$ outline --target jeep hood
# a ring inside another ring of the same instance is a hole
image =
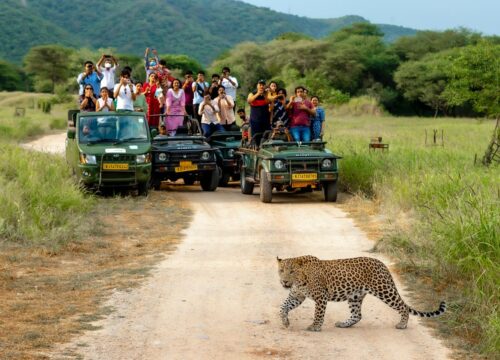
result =
[[[128,142],[115,145],[111,143],[102,143],[90,145],[88,144],[78,144],[80,152],[91,155],[114,154],[130,154],[135,155],[147,153],[151,151],[151,144],[148,142]]]

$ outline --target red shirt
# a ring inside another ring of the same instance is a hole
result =
[[[305,105],[309,109],[314,109],[312,104],[309,100],[305,100],[301,102],[294,102],[291,109],[291,118],[290,127],[305,126],[310,126],[310,113],[307,111],[299,108],[300,105]]]

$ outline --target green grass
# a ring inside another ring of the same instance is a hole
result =
[[[0,92],[0,142],[17,142],[22,141],[30,137],[35,137],[43,134],[50,130],[59,129],[64,129],[67,125],[67,110],[73,106],[71,103],[54,105],[50,114],[43,113],[38,107],[38,101],[50,99],[52,95],[17,92]],[[15,116],[16,109],[23,108],[25,112],[24,116]]]
[[[497,354],[500,349],[499,291],[500,282],[500,167],[496,165],[489,168],[483,167],[480,162],[493,133],[494,121],[481,121],[473,119],[435,119],[380,117],[331,117],[327,118],[328,124],[326,137],[333,151],[342,155],[340,177],[344,189],[382,200],[382,208],[393,225],[386,233],[380,247],[399,258],[403,267],[422,274],[429,274],[441,288],[445,286],[450,292],[461,296],[448,299],[452,310],[446,319],[449,330],[466,338],[475,350],[487,354]],[[382,136],[384,142],[390,145],[389,151],[368,152],[370,137]],[[444,130],[444,146],[425,146],[425,129],[428,133],[428,142],[432,142],[433,129]],[[398,229],[400,223],[407,223],[407,217],[411,217],[411,231]],[[478,159],[478,165],[474,160],[476,154]]]
[[[0,239],[4,239],[8,242],[32,246],[43,246],[54,252],[61,246],[77,238],[84,233],[84,215],[88,213],[94,203],[93,198],[83,194],[73,180],[63,157],[31,151],[23,150],[17,143],[29,137],[42,135],[54,128],[59,129],[66,127],[66,111],[70,104],[53,106],[52,114],[44,114],[35,106],[31,109],[29,105],[41,98],[46,98],[46,95],[1,92],[0,97],[0,204]],[[27,105],[25,117],[14,116],[16,107],[22,107]]]

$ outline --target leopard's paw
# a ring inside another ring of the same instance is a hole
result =
[[[321,331],[321,326],[318,326],[313,324],[311,325],[307,328],[308,331],[319,332]]]
[[[290,324],[288,317],[282,317],[281,320],[282,318],[282,323],[285,328],[288,328]]]
[[[346,322],[336,322],[335,325],[336,327],[343,328],[347,328],[351,326],[351,325]]]

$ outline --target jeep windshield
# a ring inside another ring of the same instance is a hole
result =
[[[110,142],[116,144],[126,142],[141,142],[148,141],[148,134],[147,123],[144,117],[133,115],[107,116],[104,114],[101,116],[84,116],[80,117],[78,127],[78,137],[80,143],[90,145],[98,143],[105,143]]]

